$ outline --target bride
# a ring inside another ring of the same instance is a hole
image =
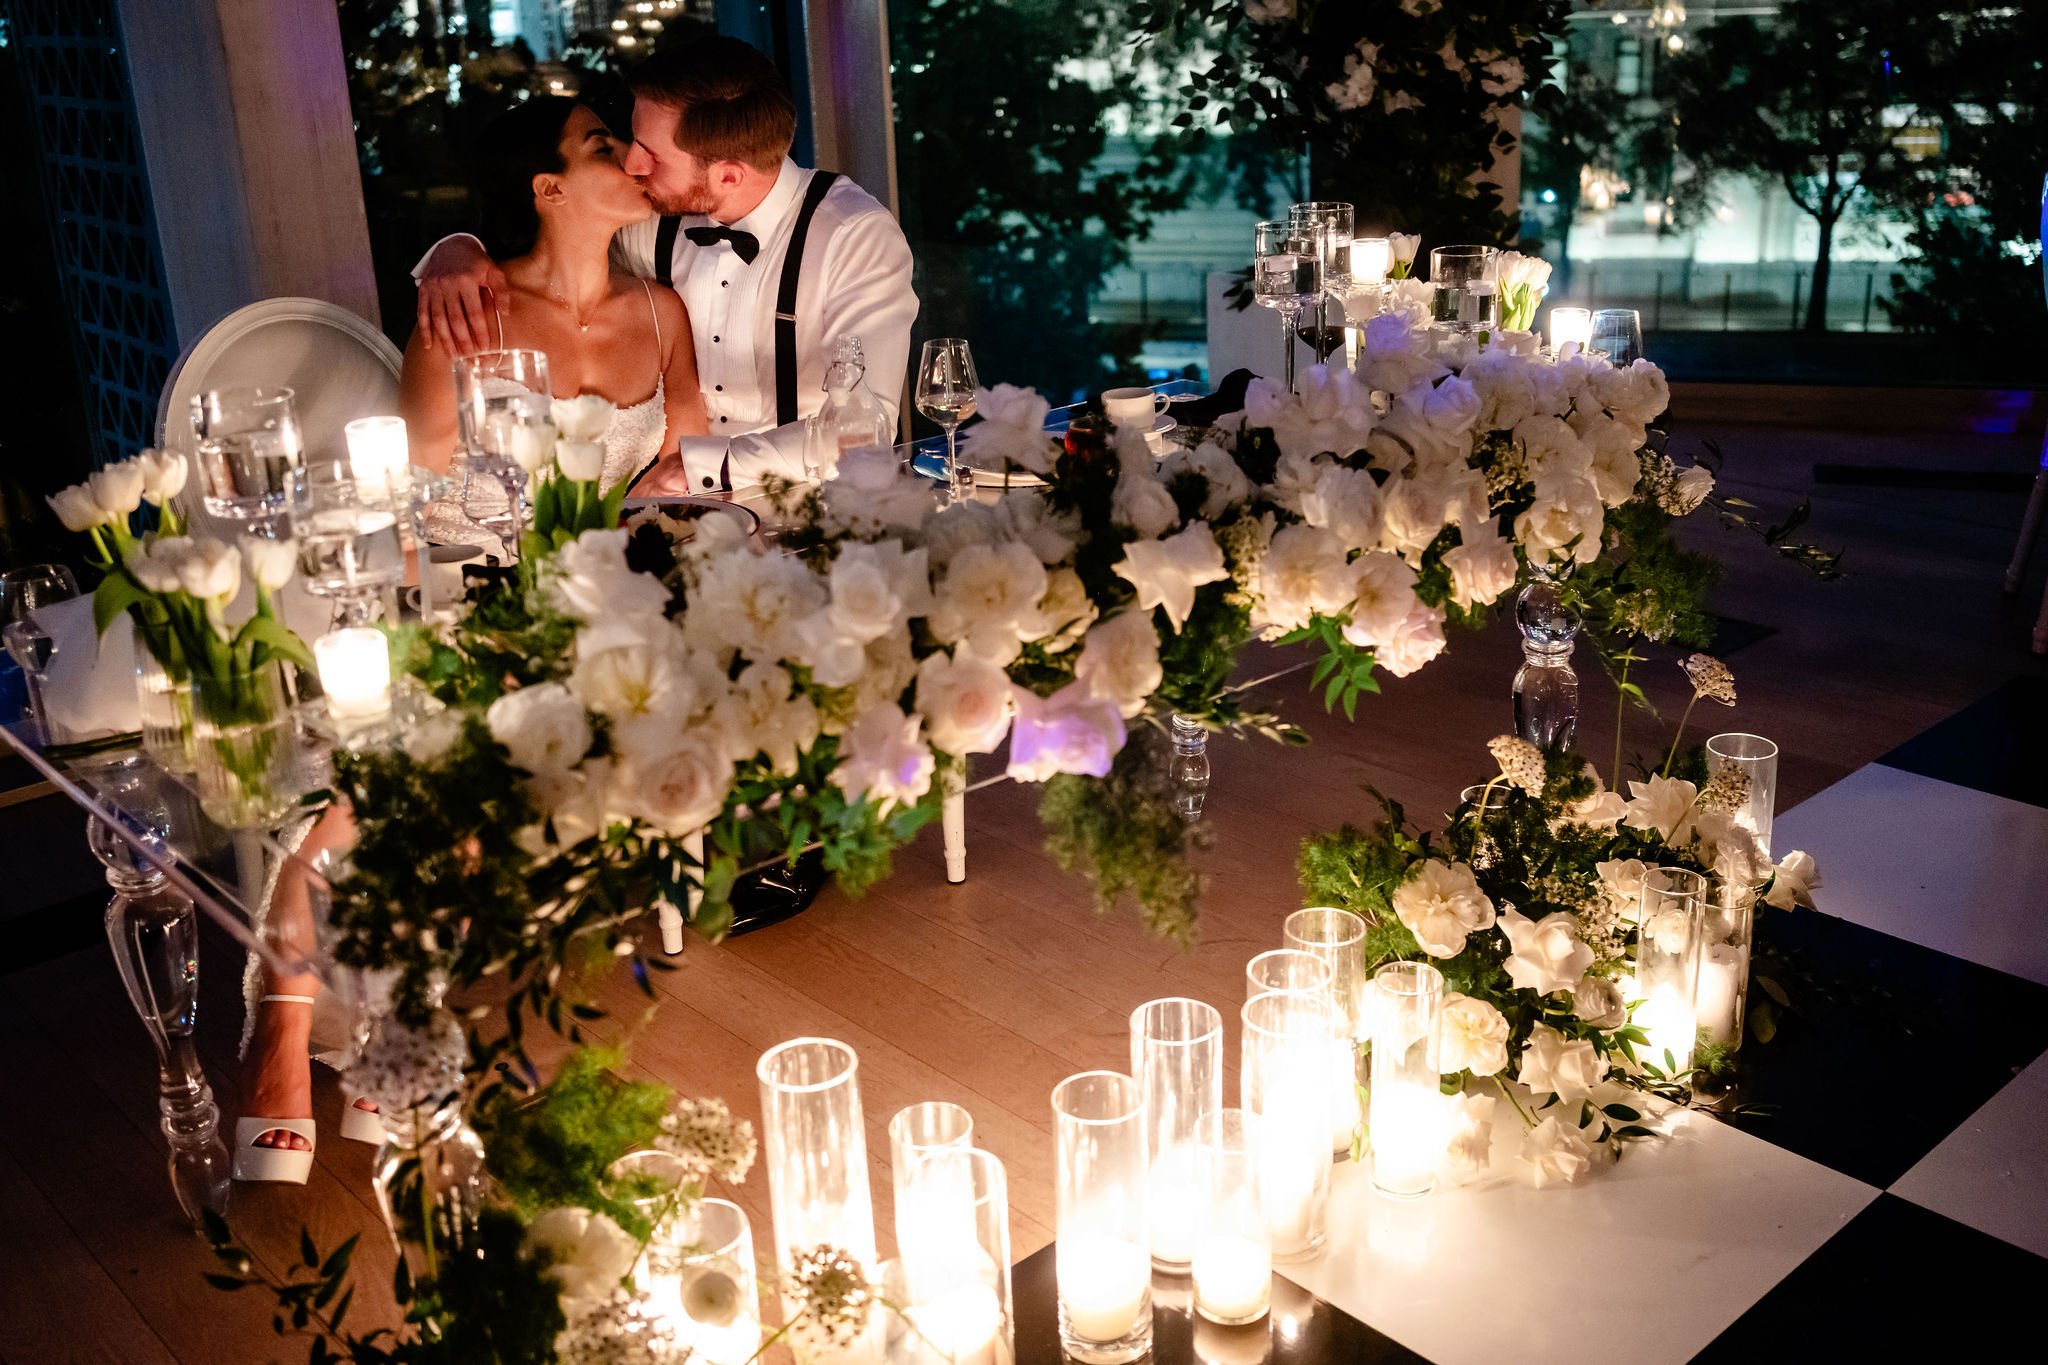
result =
[[[495,348],[531,348],[545,353],[554,397],[601,396],[617,407],[604,441],[603,490],[632,481],[677,446],[679,437],[708,431],[688,320],[681,299],[669,288],[612,269],[608,246],[619,227],[646,219],[648,202],[621,164],[626,147],[590,108],[566,97],[536,97],[515,107],[489,124],[478,145],[486,245],[501,264],[510,288],[494,296],[490,343]],[[417,330],[406,348],[399,403],[417,464],[462,478],[465,458],[457,448],[458,422],[450,356],[432,350],[428,332]],[[505,497],[494,486],[469,490],[460,507],[444,503],[429,510],[429,539],[494,547],[500,539],[472,518],[502,508]]]

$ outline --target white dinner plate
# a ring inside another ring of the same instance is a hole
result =
[[[623,502],[622,519],[628,518],[636,512],[650,509],[659,510],[671,516],[687,519],[692,516],[723,515],[734,519],[744,535],[755,535],[760,528],[760,518],[753,510],[721,498],[692,495],[673,495],[646,497],[629,497]]]

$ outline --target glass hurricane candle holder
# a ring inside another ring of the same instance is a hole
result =
[[[1255,956],[1246,964],[1247,998],[1266,993],[1328,995],[1331,977],[1328,965],[1315,954],[1301,949],[1286,948],[1267,951]]]
[[[1641,899],[1635,967],[1636,996],[1642,1002],[1630,1018],[1647,1033],[1649,1058],[1672,1076],[1689,1068],[1698,1024],[1697,995],[1707,884],[1704,875],[1684,867],[1652,867],[1645,876]]]
[[[787,1272],[799,1256],[822,1245],[841,1249],[874,1274],[876,1255],[865,1133],[856,1052],[842,1041],[798,1037],[764,1052],[757,1065],[762,1111],[762,1147],[768,1177],[779,1264]]]
[[[1708,1041],[1737,1051],[1741,1047],[1745,1020],[1756,888],[1716,882],[1703,918],[1705,924],[1695,997],[1698,1026]]]
[[[1061,1347],[1069,1357],[1090,1365],[1120,1365],[1143,1358],[1152,1349],[1151,1266],[1147,1212],[1145,1109],[1137,1081],[1120,1073],[1097,1071],[1072,1075],[1053,1089],[1052,1100],[1056,1129],[1056,1273]]]
[[[1227,1326],[1246,1325],[1265,1316],[1270,1306],[1272,1263],[1269,1235],[1258,1197],[1257,1116],[1241,1109],[1225,1109],[1213,1117],[1200,1152],[1206,1208],[1193,1250],[1191,1267],[1195,1309],[1203,1318]]]
[[[1282,926],[1287,947],[1310,953],[1322,960],[1330,973],[1330,1000],[1341,1021],[1330,1050],[1331,1144],[1334,1152],[1349,1152],[1360,1117],[1358,1094],[1358,1045],[1365,1038],[1364,1005],[1368,983],[1364,970],[1363,948],[1365,925],[1363,918],[1344,909],[1323,907],[1300,910],[1289,915]]]
[[[1434,1186],[1442,1148],[1439,1046],[1444,996],[1443,976],[1436,967],[1424,962],[1400,961],[1383,964],[1373,976],[1369,1009],[1371,1034],[1369,1129],[1375,1189],[1393,1198],[1413,1198],[1428,1193]]]
[[[669,1314],[680,1343],[695,1353],[691,1358],[712,1365],[746,1365],[760,1354],[762,1334],[753,1242],[749,1220],[741,1207],[723,1199],[706,1198],[699,1200],[679,1228],[684,1239],[672,1283],[675,1302]],[[667,1290],[655,1289],[657,1300],[665,1299]]]
[[[928,1191],[945,1191],[945,1199],[924,1198],[908,1215],[899,1204],[898,1239],[904,1250],[897,1272],[904,1309],[891,1325],[889,1355],[892,1365],[1009,1365],[1014,1359],[1014,1317],[1011,1294],[1006,1175],[1001,1162],[990,1153],[965,1147],[929,1148],[914,1156],[913,1184]],[[905,1227],[905,1216],[919,1220],[922,1227]]]
[[[1187,1268],[1199,1222],[1200,1196],[1200,1146],[1204,1122],[1222,1109],[1223,1021],[1217,1009],[1203,1002],[1183,997],[1150,1001],[1133,1011],[1130,1022],[1131,1074],[1138,1084],[1145,1113],[1151,1258],[1156,1268],[1182,1274]]]
[[[1710,776],[1732,769],[1742,772],[1748,779],[1748,792],[1744,803],[1733,812],[1734,823],[1755,835],[1764,859],[1771,856],[1779,751],[1775,743],[1763,737],[1744,733],[1723,733],[1708,738],[1705,747],[1706,762]]]
[[[371,627],[350,627],[329,632],[313,640],[313,648],[322,690],[326,696],[330,718],[342,729],[351,730],[386,719],[392,710],[392,688],[389,646],[384,633]]]
[[[962,1105],[931,1100],[903,1108],[890,1120],[891,1166],[899,1256],[907,1272],[943,1263],[945,1248],[927,1248],[919,1240],[945,1224],[946,1210],[959,1208],[968,1197],[965,1183],[970,1173],[962,1163],[930,1160],[937,1156],[972,1149],[973,1123],[971,1114]],[[909,1287],[914,1295],[922,1288],[913,1281]]]
[[[695,1236],[690,1226],[694,1219],[690,1196],[691,1171],[677,1155],[656,1149],[627,1153],[608,1168],[611,1191],[630,1205],[649,1227],[649,1238],[634,1271],[636,1281],[644,1276],[650,1283],[677,1275],[686,1246]]]
[[[1384,286],[1391,261],[1390,241],[1384,237],[1360,238],[1354,237],[1351,245],[1350,276],[1353,289],[1380,288]]]
[[[1331,1148],[1326,1136],[1331,1130],[1332,1091],[1329,1068],[1331,1040],[1339,1035],[1340,1020],[1327,997],[1268,994],[1254,997],[1243,1006],[1242,1106],[1259,1116],[1258,1189],[1274,1261],[1306,1261],[1319,1252],[1326,1237],[1326,1215],[1331,1169]]]

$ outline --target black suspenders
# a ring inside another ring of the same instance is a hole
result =
[[[796,387],[797,351],[795,311],[799,280],[809,228],[821,201],[839,176],[834,172],[816,171],[807,186],[781,270],[776,301],[772,342],[775,353],[777,425],[785,425],[798,419]],[[655,279],[666,286],[673,286],[673,255],[681,224],[679,215],[664,215],[659,220],[654,249]]]

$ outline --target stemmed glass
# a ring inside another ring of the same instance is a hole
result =
[[[1498,249],[1479,245],[1456,245],[1436,248],[1430,252],[1430,281],[1433,287],[1433,321],[1440,327],[1463,333],[1497,330],[1499,324]]]
[[[937,338],[924,342],[917,372],[915,394],[917,410],[945,430],[947,445],[945,463],[947,488],[954,500],[966,495],[958,464],[957,429],[975,410],[976,375],[968,342],[961,338]]]
[[[204,392],[193,397],[190,414],[197,468],[206,512],[216,517],[248,523],[275,522],[285,514],[289,478],[300,459],[303,442],[292,389],[285,387],[239,387]]]
[[[1593,313],[1589,349],[1606,353],[1611,363],[1618,367],[1625,367],[1645,357],[1639,313],[1632,309],[1604,309]]]
[[[378,597],[403,579],[405,566],[397,516],[390,503],[388,489],[364,487],[347,461],[311,462],[296,471],[292,480],[292,533],[298,544],[300,573],[307,592],[334,600],[336,626],[364,625],[377,618]]]
[[[33,613],[48,605],[80,596],[77,582],[67,567],[57,564],[30,564],[0,574],[0,641],[4,641],[6,656],[22,674],[24,716],[31,724],[31,733],[50,739],[45,726],[40,683],[55,650],[53,638],[33,621]]]
[[[454,372],[461,443],[465,454],[465,477],[461,496],[464,513],[500,537],[508,562],[517,554],[526,478],[522,459],[550,433],[542,431],[552,420],[552,395],[546,354],[530,348],[481,352],[455,362]]]
[[[1254,295],[1258,304],[1278,310],[1283,318],[1284,356],[1284,379],[1291,393],[1295,383],[1294,343],[1297,320],[1303,307],[1320,296],[1323,286],[1322,260],[1316,238],[1289,221],[1260,222],[1255,229]]]
[[[1322,289],[1316,300],[1316,323],[1313,329],[1303,328],[1303,339],[1309,342],[1321,364],[1342,342],[1342,331],[1328,326],[1328,307],[1331,294],[1341,295],[1349,288],[1354,214],[1352,204],[1332,201],[1314,201],[1290,206],[1289,219],[1303,234],[1314,237],[1318,245],[1323,274]]]

